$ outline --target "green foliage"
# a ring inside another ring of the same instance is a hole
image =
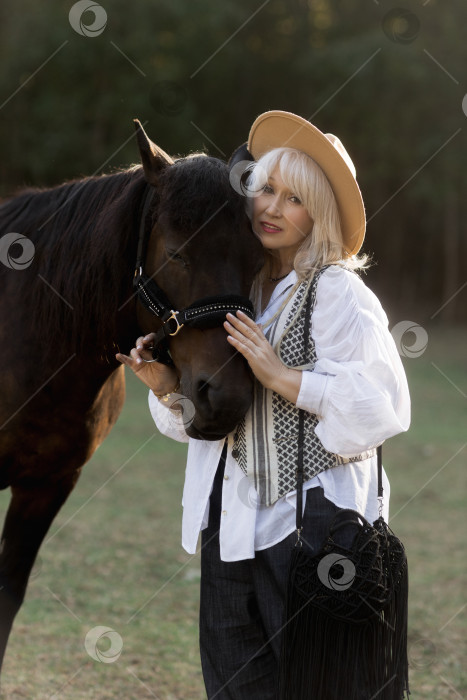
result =
[[[1,63],[0,108],[0,192],[5,195],[24,185],[48,186],[70,178],[136,162],[132,118],[139,117],[154,140],[172,155],[203,149],[225,158],[247,138],[249,126],[260,111],[281,108],[307,116],[323,131],[339,134],[355,161],[369,220],[366,248],[382,263],[368,277],[376,290],[395,304],[401,298],[428,302],[431,313],[461,287],[467,276],[467,252],[464,155],[467,146],[466,115],[462,109],[465,86],[467,4],[462,0],[403,0],[399,5],[375,0],[269,0],[252,4],[251,0],[202,0],[102,1],[108,20],[104,31],[95,37],[82,36],[72,29],[67,16],[73,3],[3,0],[0,12]],[[465,318],[465,289],[449,304],[450,315]],[[82,17],[89,25],[94,18],[90,11]],[[397,294],[394,290],[394,273],[398,271]]]

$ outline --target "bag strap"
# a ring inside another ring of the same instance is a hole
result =
[[[303,467],[304,428],[304,421],[305,413],[303,409],[299,409],[298,448],[297,468],[296,495],[296,525],[298,540],[300,541],[302,526],[303,496],[303,480],[304,476]]]
[[[378,485],[378,490],[379,512],[379,517],[382,518],[383,516],[383,494],[382,471],[382,444],[377,447],[377,463]]]
[[[296,474],[296,526],[298,542],[301,546],[301,537],[303,514],[303,492],[304,470],[304,460],[303,456],[304,444],[305,416],[305,411],[299,408],[298,445],[297,467]],[[383,508],[382,458],[382,444],[377,447],[377,483],[379,507],[379,517],[382,518]],[[304,333],[305,337],[304,342],[305,356],[307,356],[310,335],[311,311],[311,287],[307,297],[305,308],[305,314]]]
[[[300,539],[302,528],[303,494],[304,466],[303,452],[304,448],[305,411],[299,408],[298,444],[297,466],[296,499],[296,525],[298,540],[301,543]],[[308,351],[310,334],[312,286],[310,286],[305,305],[304,340],[304,349],[305,359],[308,355]]]

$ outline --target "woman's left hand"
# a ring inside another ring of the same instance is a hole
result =
[[[287,367],[278,357],[263,332],[262,328],[241,311],[237,311],[236,317],[228,312],[224,328],[228,333],[227,340],[234,348],[244,356],[257,379],[262,385],[279,393],[287,399],[295,402],[298,396],[301,380],[301,372]]]

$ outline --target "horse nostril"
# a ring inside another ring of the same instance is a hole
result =
[[[195,423],[194,427],[199,433],[204,434],[204,439],[219,439],[232,431],[246,413],[251,402],[251,390],[239,391],[242,386],[238,373],[233,373],[233,376],[224,376],[222,382],[218,372],[213,368],[212,374],[205,372],[199,373],[194,379],[192,386],[192,399],[196,413]],[[216,437],[208,437],[214,433]]]
[[[197,383],[196,393],[197,392],[198,403],[202,405],[205,410],[211,408],[211,401],[209,395],[212,388],[208,380],[199,379]]]

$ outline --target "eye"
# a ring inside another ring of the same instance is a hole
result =
[[[271,185],[267,184],[265,184],[262,189],[263,193],[267,194],[271,194],[273,193],[273,189]]]
[[[188,263],[185,259],[179,252],[175,251],[167,251],[167,256],[170,261],[178,264],[183,266],[184,267],[189,267]]]
[[[293,195],[290,198],[291,201],[296,204],[301,205],[302,203],[300,199],[297,196]]]

